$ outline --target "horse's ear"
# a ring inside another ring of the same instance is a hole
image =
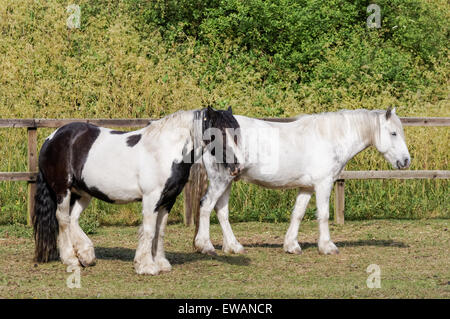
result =
[[[229,106],[227,111],[231,113],[232,113],[232,108],[233,107]]]
[[[392,112],[392,107],[388,107],[387,111],[386,112],[386,120],[389,120],[390,116],[391,118]],[[394,110],[394,115],[395,113],[395,108]]]
[[[207,114],[210,115],[214,114],[215,111],[214,110],[209,104],[207,107]]]

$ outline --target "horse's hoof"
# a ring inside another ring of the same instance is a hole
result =
[[[210,256],[217,256],[217,254],[215,250],[205,250],[207,251],[202,251],[202,253]]]
[[[165,258],[161,258],[157,260],[156,263],[158,266],[161,272],[167,272],[171,271],[172,267],[169,261]]]
[[[224,253],[229,254],[245,254],[247,253],[243,246],[239,244],[237,245],[234,246],[236,247],[231,247],[229,246],[225,248],[225,244],[223,249]]]
[[[135,265],[135,270],[137,274],[142,275],[158,275],[160,270],[157,264],[156,263],[152,263],[146,264],[138,263],[136,264]]]
[[[216,249],[206,249],[196,248],[196,252],[200,253],[201,254],[213,256],[217,256],[217,254],[215,250]]]
[[[288,253],[290,254],[301,255],[302,253],[302,251],[300,247],[295,247],[294,249],[290,250],[285,250],[287,254]]]
[[[198,240],[194,244],[194,248],[195,248],[197,252],[208,255],[215,256],[218,254],[215,251],[215,249],[211,242]]]
[[[324,252],[319,250],[319,253],[323,255],[337,255],[339,254],[339,250],[335,249],[337,250],[333,250]]]
[[[239,247],[234,250],[236,254],[246,254],[247,252],[243,246],[239,244],[238,246]]]
[[[286,253],[299,255],[302,254],[302,250],[297,241],[293,241],[295,242],[290,242],[284,243],[283,248]]]
[[[339,254],[339,251],[335,244],[330,241],[324,244],[320,245],[319,246],[319,252],[320,254],[329,255],[335,255]]]
[[[89,249],[82,252],[77,252],[77,257],[81,265],[84,267],[94,266],[96,263],[96,259],[94,251],[94,249]]]
[[[82,266],[84,267],[88,267],[95,266],[96,264],[96,260],[95,258],[93,259],[86,260],[82,258],[79,257],[79,261]]]

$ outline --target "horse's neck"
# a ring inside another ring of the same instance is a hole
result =
[[[378,124],[377,117],[368,111],[366,114],[349,114],[346,124],[345,134],[341,140],[340,138],[340,143],[342,146],[342,160],[344,161],[344,165],[351,159],[366,148],[373,145],[378,129]]]

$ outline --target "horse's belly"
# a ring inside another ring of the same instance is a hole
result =
[[[266,188],[279,189],[283,189],[303,187],[309,187],[313,186],[311,177],[307,174],[303,174],[294,170],[291,170],[290,173],[285,173],[281,171],[277,171],[269,173],[267,172],[265,173],[261,171],[259,167],[253,167],[243,172],[243,174],[239,177],[244,181],[249,182]]]
[[[87,189],[88,193],[97,198],[107,201],[117,203],[125,203],[135,201],[142,198],[142,193],[138,179],[138,171],[133,159],[130,158],[128,162],[118,161],[103,162],[102,165],[94,165],[88,161],[83,169],[81,177],[83,186]]]
[[[142,193],[136,178],[132,176],[111,174],[97,174],[93,175],[91,173],[88,177],[87,175],[82,176],[82,182],[84,190],[93,196],[109,202],[122,203],[133,202],[142,198]]]

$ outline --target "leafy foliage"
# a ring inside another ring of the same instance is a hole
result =
[[[433,62],[446,54],[448,38],[448,11],[435,10],[434,3],[417,0],[378,1],[377,4],[381,7],[382,29],[368,31],[366,26],[367,8],[371,1],[364,0],[350,1],[346,0],[320,1],[276,0],[272,1],[256,0],[215,0],[205,1],[181,0],[153,1],[136,0],[131,2],[137,13],[143,13],[138,20],[140,25],[147,25],[158,28],[169,43],[185,41],[186,37],[194,37],[199,40],[199,45],[206,45],[224,50],[223,45],[237,45],[238,49],[234,54],[244,54],[258,59],[266,70],[269,82],[276,82],[283,78],[286,74],[298,82],[304,83],[319,80],[330,85],[336,84],[351,85],[351,82],[374,81],[415,88],[423,78],[415,64],[428,68],[433,68]]]

